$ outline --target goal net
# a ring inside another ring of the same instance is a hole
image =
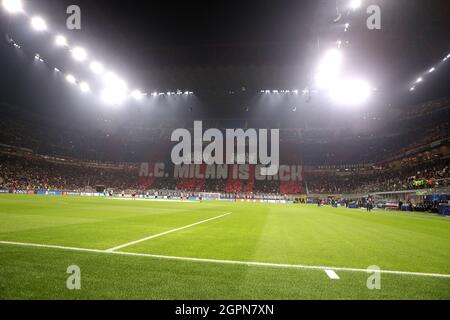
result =
[[[203,200],[220,200],[221,194],[219,193],[200,193],[199,195],[201,196]]]

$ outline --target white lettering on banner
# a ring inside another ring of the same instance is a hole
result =
[[[185,164],[179,165],[174,165],[172,173],[166,171],[166,164],[162,162],[154,163],[145,162],[140,164],[139,173],[139,177],[143,178],[152,177],[158,178],[171,177],[177,179],[189,179],[189,178],[213,180],[226,180],[230,178],[237,180],[247,180],[252,177],[257,181],[279,181],[283,182],[296,181],[302,181],[303,167],[294,165],[279,165],[279,174],[266,176],[261,174],[261,169],[265,165],[259,165],[251,166],[247,164],[237,165],[205,165],[207,164],[197,165],[192,164],[190,165]]]

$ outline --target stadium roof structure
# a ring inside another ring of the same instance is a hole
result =
[[[438,63],[450,52],[447,41],[450,25],[447,18],[450,6],[447,1],[417,2],[402,0],[393,2],[381,0],[371,1],[382,8],[382,29],[371,31],[366,28],[367,12],[363,10],[348,11],[348,1],[290,1],[286,0],[263,4],[258,1],[233,2],[223,1],[214,4],[214,10],[206,3],[179,3],[175,7],[165,2],[130,1],[125,5],[121,2],[80,0],[75,2],[83,8],[82,30],[65,32],[72,42],[84,44],[126,78],[150,96],[156,92],[170,93],[194,91],[212,113],[224,107],[219,103],[221,96],[239,93],[258,95],[263,92],[288,91],[306,92],[291,109],[305,103],[312,109],[327,103],[319,97],[311,97],[316,67],[325,49],[338,45],[345,51],[346,63],[344,73],[363,75],[368,78],[376,91],[375,106],[391,104],[410,104],[447,95],[448,72],[442,71]],[[95,102],[60,93],[65,90],[40,73],[43,66],[35,66],[30,70],[25,58],[16,52],[2,48],[0,54],[2,69],[10,75],[10,81],[1,83],[1,90],[9,93],[4,102],[32,108],[37,96],[42,103],[39,107],[42,112],[61,109],[60,100],[75,106]],[[34,57],[37,51],[41,60],[52,66],[51,71],[73,70],[77,65],[45,42],[43,36],[30,32],[28,25],[13,17],[0,21],[0,30],[15,40],[18,46]],[[66,7],[74,1],[41,1],[25,2],[32,12],[40,13],[53,23],[48,27],[64,31]],[[23,83],[26,78],[30,87],[20,88],[22,97],[18,98],[14,83]],[[425,73],[429,75],[418,88],[410,86]],[[246,109],[244,100],[240,105],[229,108],[233,114],[238,109]],[[30,94],[23,95],[23,89]]]

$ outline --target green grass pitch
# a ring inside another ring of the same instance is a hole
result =
[[[299,205],[212,202],[192,203],[129,201],[94,198],[0,195],[0,299],[307,299],[450,299],[450,277],[415,275],[410,272],[450,275],[450,219],[433,215],[377,212],[370,214],[360,210]],[[367,289],[368,272],[338,268],[366,269],[374,264],[383,270],[402,271],[407,273],[381,273],[381,290]],[[75,264],[81,268],[81,290],[67,290],[67,268]],[[340,279],[330,279],[323,269],[296,266],[323,266],[335,271]],[[160,236],[130,245],[111,253],[106,250],[153,236]],[[273,265],[248,265],[243,262],[269,263]],[[27,244],[45,245],[38,248]],[[211,220],[226,213],[231,214]]]

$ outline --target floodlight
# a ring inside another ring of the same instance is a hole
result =
[[[83,48],[77,47],[72,50],[72,56],[76,61],[80,61],[81,62],[87,59],[87,55],[86,51]]]
[[[44,61],[40,55],[38,54],[36,54],[34,58],[36,60],[40,62],[44,62]]]
[[[423,80],[422,76],[421,78],[420,76],[416,81],[416,83],[421,83]]]
[[[337,82],[337,78],[340,72],[343,58],[342,59],[342,54],[340,50],[336,49],[332,49],[327,51],[325,55],[321,61],[319,65],[318,72],[316,76],[316,82],[317,86],[321,89],[327,89],[333,86]]]
[[[47,25],[46,21],[42,18],[38,16],[31,18],[31,24],[32,28],[36,30],[37,31],[41,32],[47,30]]]
[[[415,90],[415,87],[411,87],[410,90],[411,92]]]
[[[354,10],[355,10],[361,7],[362,3],[362,0],[351,0],[350,3],[350,8]]]
[[[136,90],[132,91],[131,95],[134,99],[139,101],[143,99],[144,95],[140,90]]]
[[[335,103],[342,105],[353,106],[362,104],[366,102],[370,96],[372,90],[370,86],[366,81],[355,79],[347,80],[340,81],[331,89],[330,93],[332,98]]]
[[[67,76],[66,74],[66,79],[69,83],[74,84],[76,83],[76,79],[73,75],[69,74]]]
[[[101,94],[101,97],[103,101],[109,104],[120,104],[125,101],[128,95],[128,91],[127,84],[113,73],[109,72],[103,78],[105,86]]]
[[[429,73],[431,73],[435,71],[435,69],[433,66],[429,71]]]
[[[68,45],[67,40],[64,36],[60,35],[56,36],[55,40],[55,44],[58,46],[66,46]]]
[[[54,70],[54,71],[59,73],[60,71],[61,70],[55,67]]]
[[[90,90],[90,86],[87,84],[89,83],[83,82],[81,83],[80,84],[80,90],[84,93],[89,92]]]
[[[96,74],[100,75],[104,73],[104,68],[102,64],[96,61],[95,61],[90,64],[90,69]]]
[[[23,4],[22,0],[3,0],[2,3],[3,6],[6,11],[12,14],[15,14],[24,12],[23,8]]]

